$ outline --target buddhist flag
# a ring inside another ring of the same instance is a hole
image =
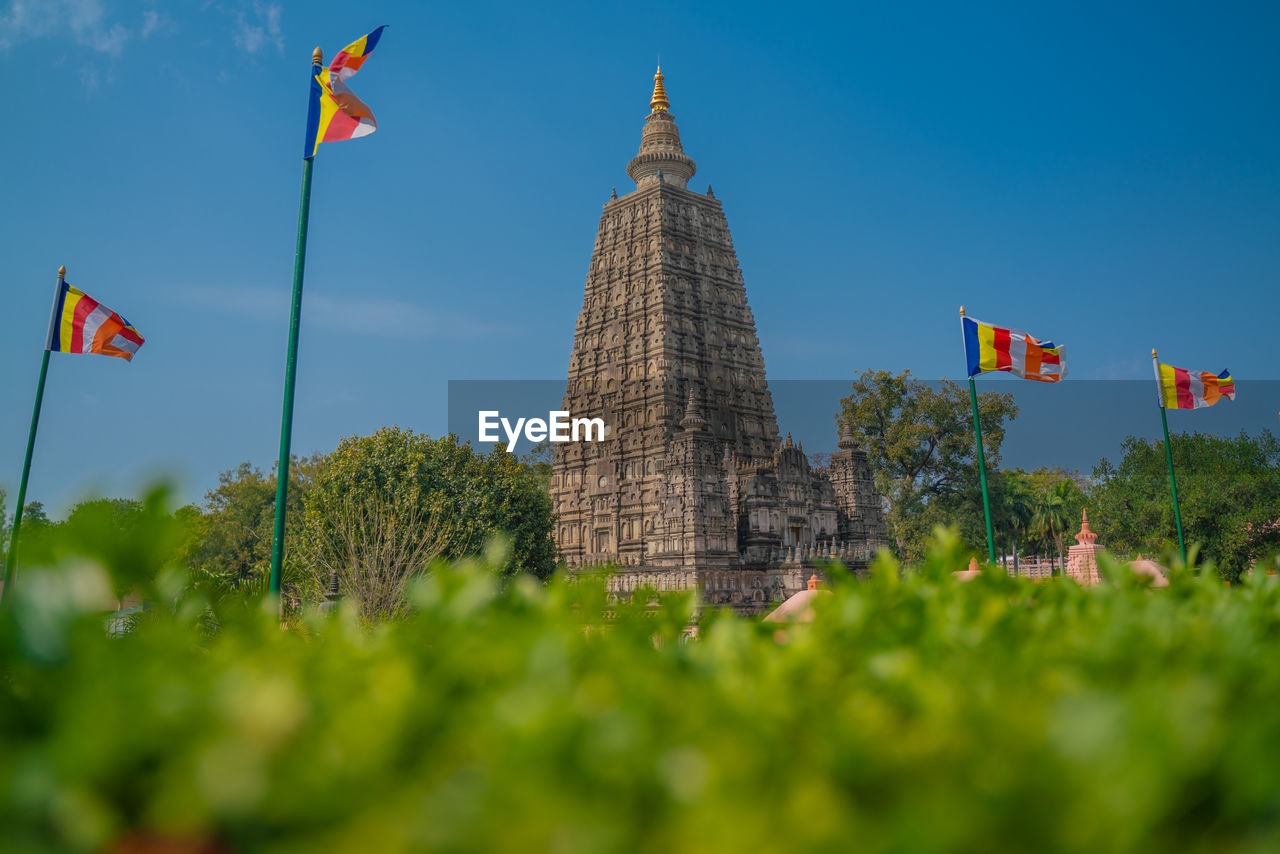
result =
[[[46,349],[57,352],[106,355],[130,360],[145,341],[133,326],[121,316],[63,280],[51,321]]]
[[[376,129],[376,122],[369,107],[357,98],[346,83],[361,67],[378,42],[384,26],[380,26],[369,34],[347,46],[334,57],[328,68],[315,75],[312,81],[304,160],[314,156],[321,142],[342,141],[372,134]]]
[[[1059,382],[1067,373],[1064,355],[1065,348],[1048,341],[1041,341],[1021,330],[998,327],[966,316],[961,318],[969,377],[992,371],[1005,371],[1024,379],[1048,382]]]
[[[1166,409],[1195,409],[1212,406],[1223,398],[1234,400],[1236,396],[1234,383],[1229,371],[1225,370],[1218,374],[1200,371],[1191,371],[1155,361],[1159,405]]]

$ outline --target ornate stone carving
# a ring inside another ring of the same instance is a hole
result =
[[[686,189],[695,163],[684,154],[659,71],[639,155],[627,166],[637,190],[604,204],[576,327],[563,408],[575,415],[606,420],[605,442],[555,444],[552,491],[557,515],[556,542],[563,561],[574,568],[608,563],[627,567],[610,585],[618,595],[646,587],[676,589],[697,585],[708,599],[749,611],[765,609],[770,600],[801,589],[803,566],[828,557],[864,566],[875,548],[887,542],[880,503],[865,452],[842,443],[829,469],[815,470],[790,436],[781,444],[752,313],[720,200]]]

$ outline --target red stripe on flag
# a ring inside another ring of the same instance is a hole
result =
[[[1175,386],[1177,398],[1177,408],[1182,409],[1191,409],[1195,408],[1195,402],[1190,387],[1190,376],[1188,370],[1180,368],[1174,368],[1175,380]]]
[[[84,349],[83,333],[85,322],[89,314],[99,307],[99,303],[85,294],[76,304],[72,324],[72,339],[70,353],[83,353]]]
[[[996,370],[1004,370],[1010,368],[1012,364],[1010,353],[1010,331],[1005,328],[993,327],[993,344],[996,354]]]
[[[351,139],[352,135],[359,124],[359,120],[348,116],[339,109],[333,116],[325,133],[323,141],[343,141]]]

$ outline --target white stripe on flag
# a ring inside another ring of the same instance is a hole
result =
[[[82,354],[88,354],[92,352],[93,339],[100,327],[112,315],[112,311],[99,304],[87,317],[83,326],[82,339]]]
[[[1193,403],[1193,408],[1201,408],[1206,406],[1207,404],[1204,398],[1204,385],[1202,373],[1198,371],[1188,371],[1190,391]]]
[[[1026,334],[1018,330],[1010,330],[1010,343],[1009,350],[1011,362],[1010,372],[1019,377],[1026,378],[1026,353],[1028,345]]]
[[[1066,373],[1066,368],[1064,352],[1065,347],[1060,347],[1055,349],[1059,360],[1057,364],[1042,363],[1042,374],[1064,377]]]
[[[139,348],[137,343],[121,335],[116,335],[111,342],[113,346],[127,353],[136,353]]]

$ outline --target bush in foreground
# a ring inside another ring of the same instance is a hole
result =
[[[1224,588],[1211,575],[1179,574],[1160,592],[1109,566],[1116,583],[1086,590],[1062,581],[1036,584],[991,573],[966,584],[950,577],[968,561],[959,544],[944,539],[915,571],[882,561],[868,582],[847,581],[818,601],[816,622],[783,628],[725,614],[696,614],[691,597],[666,597],[656,606],[607,603],[600,581],[499,581],[500,556],[436,568],[412,587],[410,616],[370,628],[346,605],[329,618],[313,612],[284,632],[269,606],[210,605],[175,575],[159,574],[151,608],[122,636],[107,638],[99,602],[110,595],[109,559],[78,560],[22,577],[0,622],[0,825],[6,851],[398,852],[403,851],[895,851],[1258,852],[1280,850],[1280,667],[1280,587],[1260,573],[1238,588]],[[684,643],[685,627],[696,618],[701,636]]]

